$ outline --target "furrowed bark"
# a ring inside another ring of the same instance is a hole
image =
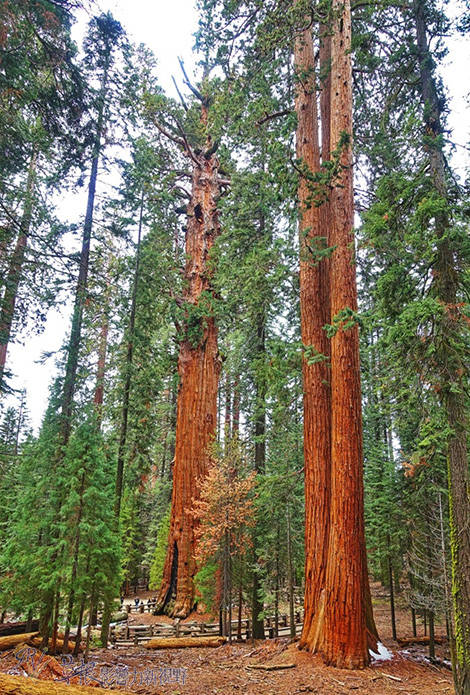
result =
[[[217,329],[212,304],[214,297],[210,252],[220,231],[217,206],[220,195],[219,163],[214,153],[208,154],[209,148],[204,153],[194,154],[191,197],[188,207],[184,301],[186,311],[178,362],[179,386],[178,390],[175,453],[171,513],[168,548],[157,606],[159,611],[163,610],[176,617],[186,617],[194,607],[195,601],[194,577],[197,569],[194,557],[196,520],[191,513],[194,499],[198,499],[201,483],[206,474],[210,457],[209,449],[216,434],[218,385],[221,366],[217,347]],[[207,109],[202,105],[202,121],[207,122]]]
[[[328,551],[328,539],[331,474],[330,470],[331,452],[330,432],[331,426],[330,348],[329,341],[323,327],[330,322],[329,301],[329,261],[326,256],[318,257],[317,252],[329,246],[328,209],[325,203],[318,205],[321,191],[316,191],[306,176],[300,176],[298,189],[300,252],[300,301],[302,342],[304,346],[302,363],[303,381],[305,491],[305,568],[304,625],[299,645],[313,651],[317,649],[323,615],[321,600],[325,580]],[[302,167],[312,174],[320,172],[320,155],[314,49],[312,34],[310,28],[296,38],[294,60],[298,80],[295,106],[297,115],[296,153]],[[323,130],[323,158],[327,159],[329,130],[328,126]],[[325,85],[322,106],[325,113],[328,108],[329,96],[327,84]]]
[[[332,217],[330,242],[334,249],[331,259],[330,270],[331,311],[332,321],[345,311],[353,313],[351,327],[343,327],[349,317],[341,321],[331,341],[332,414],[330,531],[324,605],[324,623],[321,638],[320,651],[326,663],[339,667],[352,668],[364,668],[369,662],[368,627],[370,599],[367,569],[364,525],[362,429],[358,326],[353,316],[357,309],[357,296],[354,253],[354,224],[352,146],[352,72],[350,52],[351,44],[351,17],[349,1],[333,0],[333,29],[331,43],[331,78],[330,127],[331,153],[336,152],[339,158],[338,178],[333,184],[330,200]]]

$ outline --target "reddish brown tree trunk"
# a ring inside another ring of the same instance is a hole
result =
[[[330,321],[329,302],[329,260],[325,257],[318,259],[317,251],[328,246],[328,223],[324,207],[317,204],[322,191],[315,191],[306,176],[300,176],[298,192],[299,205],[301,334],[304,347],[303,360],[305,493],[305,570],[304,625],[300,645],[315,650],[318,638],[320,595],[325,582],[329,524],[331,447],[330,442],[331,414],[330,368],[329,361],[330,344],[323,327]],[[297,77],[296,111],[298,120],[296,153],[302,168],[314,174],[320,170],[320,158],[314,50],[311,28],[297,37],[295,45],[295,66]]]
[[[186,255],[184,303],[186,315],[180,347],[178,366],[179,380],[172,501],[168,549],[158,601],[158,609],[167,611],[176,617],[186,617],[195,604],[194,576],[197,570],[194,558],[196,521],[191,512],[194,500],[198,498],[201,483],[206,473],[210,456],[210,447],[216,433],[218,384],[221,365],[217,345],[217,329],[211,304],[214,299],[212,284],[212,272],[209,262],[211,248],[220,231],[217,207],[220,191],[218,171],[218,160],[209,145],[204,153],[192,155],[198,160],[193,169],[191,199],[188,206],[188,220],[186,236]]]
[[[324,602],[324,623],[321,637],[320,650],[326,662],[339,667],[362,668],[369,663],[368,640],[367,632],[370,600],[367,572],[364,524],[362,467],[363,468],[361,401],[358,327],[353,318],[353,327],[343,328],[349,317],[345,317],[331,341],[332,405],[332,423],[330,532]],[[333,0],[334,17],[331,44],[330,133],[331,150],[338,153],[340,166],[331,194],[331,245],[335,247],[331,260],[330,273],[332,322],[346,312],[357,312],[357,296],[354,254],[354,219],[352,153],[352,73],[350,52],[351,42],[351,18],[349,1]]]
[[[341,325],[330,342],[322,326],[331,323],[340,312],[358,311],[354,260],[352,150],[352,76],[350,56],[351,23],[349,4],[337,4],[332,36],[322,27],[320,53],[322,80],[320,101],[322,124],[322,160],[329,160],[332,153],[340,159],[337,177],[331,184],[329,200],[324,199],[325,191],[302,178],[299,186],[301,259],[300,274],[302,340],[305,347],[303,366],[304,394],[304,439],[306,518],[306,577],[304,626],[300,646],[321,653],[326,662],[339,667],[360,668],[369,662],[368,646],[376,646],[376,630],[373,620],[367,569],[363,513],[362,456],[362,435],[358,324],[344,331]],[[307,30],[296,40],[295,53],[296,72],[301,78],[296,103],[298,120],[297,155],[314,175],[320,168],[314,52],[311,30]],[[330,260],[316,253],[328,246],[334,249]],[[316,362],[308,364],[309,352]]]

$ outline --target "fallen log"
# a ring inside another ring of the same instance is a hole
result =
[[[250,669],[254,669],[268,671],[280,670],[293,668],[297,665],[293,663],[287,663],[285,664],[261,664],[247,665],[246,668]]]
[[[29,641],[37,637],[40,634],[37,632],[33,632],[31,633],[27,633],[2,637],[0,637],[0,651],[3,651],[15,648],[18,645],[24,643],[29,643]]]
[[[28,623],[24,621],[23,622],[9,623],[0,624],[0,637],[8,636],[11,635],[22,634],[27,632]],[[29,632],[39,630],[39,620],[33,620],[30,624]]]
[[[429,645],[429,636],[421,636],[418,637],[397,638],[397,641],[400,646],[408,646],[414,644],[425,645]],[[442,636],[435,636],[434,640],[436,644],[441,644],[446,641],[446,638]]]
[[[148,649],[172,649],[201,647],[219,647],[227,641],[226,637],[216,636],[208,636],[210,637],[174,638],[154,638],[149,641],[143,646]]]
[[[4,695],[107,695],[114,693],[121,695],[133,695],[129,691],[105,689],[95,687],[81,686],[57,683],[50,680],[41,681],[33,678],[0,674],[0,692]]]

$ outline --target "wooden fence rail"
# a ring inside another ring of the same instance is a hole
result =
[[[194,621],[186,623],[175,620],[173,624],[157,623],[150,625],[131,625],[127,624],[110,626],[109,641],[116,646],[126,646],[142,644],[154,637],[186,637],[215,636],[220,634],[220,623],[203,623]],[[264,620],[266,637],[271,638],[290,634],[290,623],[288,615],[278,615],[277,626],[275,616],[267,616]],[[241,620],[241,638],[247,640],[251,639],[251,621],[248,617]],[[303,614],[298,610],[295,615],[296,634],[303,623]],[[237,638],[238,630],[238,620],[232,620],[231,625],[232,638]]]

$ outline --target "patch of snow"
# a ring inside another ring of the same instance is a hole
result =
[[[377,643],[378,652],[376,654],[373,650],[369,649],[369,653],[373,661],[387,661],[393,659],[393,654],[380,642]]]

